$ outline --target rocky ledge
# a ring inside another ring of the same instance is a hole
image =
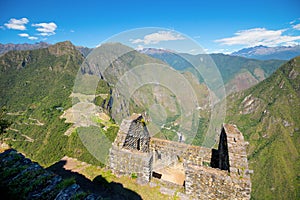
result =
[[[94,200],[98,199],[102,199],[102,197],[97,195],[84,192],[80,187],[74,180],[70,179],[64,179],[50,171],[46,170],[37,163],[31,161],[30,159],[26,158],[15,150],[10,149],[0,154],[0,187],[1,199],[53,199],[57,200],[76,199]]]

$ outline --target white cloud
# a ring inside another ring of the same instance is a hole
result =
[[[26,33],[17,34],[21,37],[28,37],[30,36]]]
[[[26,30],[25,24],[26,24],[30,21],[26,18],[23,18],[19,19],[11,18],[8,23],[3,24],[9,29],[20,30]]]
[[[55,33],[55,29],[56,31],[57,25],[53,22],[49,22],[51,23],[44,23],[32,24],[33,27],[39,27],[36,30],[40,32],[39,35],[43,36],[47,36],[54,35]]]
[[[197,51],[199,49],[191,49],[190,48],[189,53],[193,53]]]
[[[136,48],[137,51],[142,50],[143,50],[144,47],[142,45],[138,45]]]
[[[297,21],[295,20],[291,21],[288,23],[291,24],[291,25],[295,23]]]
[[[39,37],[29,36],[28,39],[31,40],[37,40],[38,38]]]
[[[29,34],[25,33],[19,33],[21,34],[17,34],[21,37],[25,37],[29,39],[30,40],[37,40],[38,38],[39,37],[29,36]]]
[[[214,54],[220,53],[229,55],[235,51],[236,50],[230,49],[218,49],[210,51],[207,53],[216,53]]]
[[[179,34],[172,33],[171,31],[158,31],[158,32],[146,35],[145,35],[143,39],[140,39],[130,40],[133,44],[144,43],[145,45],[152,44],[156,44],[162,41],[168,41],[181,40],[186,39]]]
[[[39,33],[38,35],[45,36],[50,36],[56,34],[53,32],[54,33],[49,33],[41,32],[43,33]]]
[[[244,45],[249,47],[261,45],[268,46],[289,45],[294,43],[295,41],[300,40],[300,36],[295,36],[283,35],[283,34],[286,30],[287,29],[275,30],[268,30],[264,28],[253,28],[255,29],[251,29],[239,31],[234,34],[236,35],[232,37],[215,40],[215,42],[220,43],[224,45]]]
[[[297,25],[293,25],[293,28],[297,30],[300,30],[300,24],[295,24]]]

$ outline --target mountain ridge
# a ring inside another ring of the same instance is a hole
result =
[[[264,80],[260,83],[244,91],[238,93],[234,93],[227,97],[227,113],[226,122],[235,122],[243,133],[245,138],[250,144],[248,151],[248,155],[250,166],[255,172],[252,176],[253,190],[252,197],[255,199],[273,199],[275,196],[279,199],[299,199],[300,195],[299,191],[300,182],[299,169],[300,163],[299,151],[300,135],[300,119],[299,115],[300,111],[300,56],[292,59],[282,66],[268,78]]]
[[[45,42],[36,42],[38,43],[31,44],[27,43],[19,44],[7,43],[9,44],[1,44],[0,42],[0,55],[10,51],[28,50],[40,49],[41,48],[46,48],[50,46],[51,45]]]
[[[281,60],[288,60],[300,55],[300,45],[290,46],[266,47],[268,46],[259,45],[261,46],[258,46],[247,48],[242,49],[232,53],[231,55],[257,59],[264,60],[276,59]]]
[[[181,71],[189,71],[193,73],[200,81],[204,81],[205,76],[203,78],[195,68],[204,64],[207,65],[213,65],[212,60],[219,70],[222,77],[226,89],[226,93],[228,94],[246,89],[258,83],[264,79],[269,76],[281,65],[287,61],[277,60],[268,60],[264,61],[255,59],[246,58],[238,56],[227,55],[221,54],[201,54],[195,55],[184,53],[177,53],[167,50],[150,48],[139,52],[145,53],[150,56],[161,60],[167,63],[175,69]]]
[[[32,44],[28,43],[22,43],[18,44],[10,43],[4,44],[0,43],[0,56],[8,52],[13,51],[23,51],[30,50],[41,49],[49,47],[56,44],[52,44],[45,42],[44,42],[40,41],[42,42],[37,42]],[[79,50],[84,57],[85,57],[94,49],[82,46],[75,46],[77,50]],[[71,42],[70,40],[69,42]],[[58,43],[60,43],[59,41]]]

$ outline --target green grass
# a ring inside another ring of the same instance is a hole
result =
[[[86,177],[93,181],[101,181],[99,182],[109,187],[113,187],[114,183],[117,183],[122,184],[123,187],[133,191],[140,195],[142,199],[149,200],[158,199],[156,200],[172,199],[176,199],[179,197],[173,196],[173,197],[162,194],[161,194],[159,190],[162,184],[160,183],[156,180],[151,180],[158,186],[152,187],[150,187],[148,183],[148,185],[143,185],[143,186],[136,183],[136,174],[132,174],[132,176],[125,176],[117,177],[109,170],[105,170],[104,168],[100,168],[92,165],[83,169],[80,173],[81,173]],[[177,191],[184,192],[175,188],[173,188]],[[101,178],[98,177],[100,176]]]

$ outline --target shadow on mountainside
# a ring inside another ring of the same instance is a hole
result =
[[[83,175],[76,172],[71,171],[64,168],[65,163],[67,162],[65,160],[61,160],[49,167],[47,169],[59,175],[64,179],[69,178],[73,178],[75,179],[77,184],[86,192],[90,192],[100,196],[104,198],[112,199],[129,200],[140,200],[142,199],[140,195],[130,189],[124,188],[122,184],[114,182],[109,183],[107,180],[100,175],[94,178],[93,182],[87,178]]]

